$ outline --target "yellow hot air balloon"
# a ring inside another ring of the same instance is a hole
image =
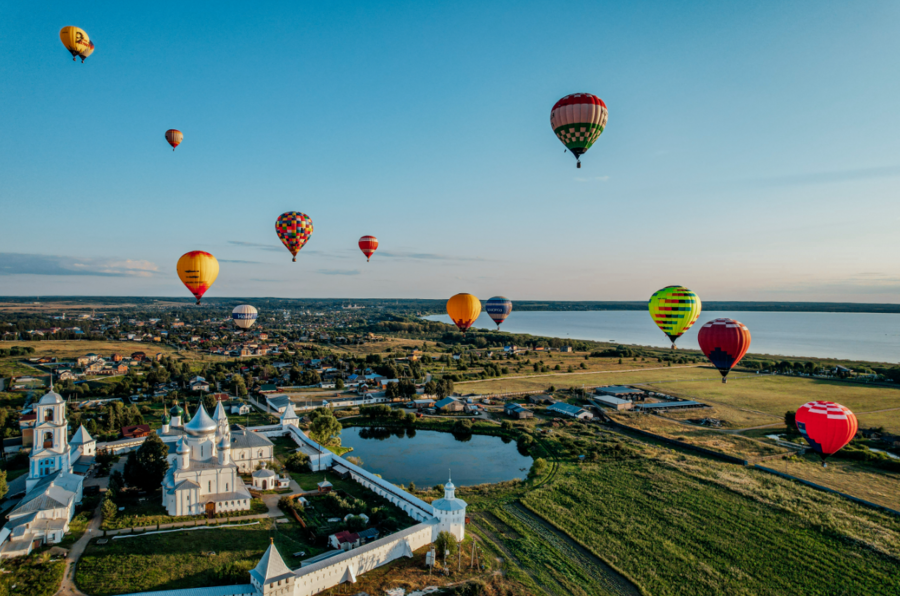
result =
[[[216,280],[219,270],[219,265],[217,259],[209,253],[201,251],[191,251],[181,256],[177,264],[177,271],[180,279],[196,298],[199,306],[201,298]]]
[[[447,303],[447,313],[460,330],[464,332],[473,324],[478,317],[481,311],[481,304],[478,298],[470,294],[464,293],[460,293],[450,298]]]
[[[72,26],[65,26],[60,31],[60,38],[63,44],[73,57],[73,61],[76,61],[76,57],[80,55],[85,58],[93,52],[94,47],[87,33],[82,29]]]

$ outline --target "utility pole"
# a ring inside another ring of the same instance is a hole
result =
[[[473,537],[472,541],[471,560],[470,565],[470,569],[474,568],[475,554],[475,541]]]
[[[461,562],[462,540],[460,540],[458,544],[458,571],[460,571],[461,563]]]

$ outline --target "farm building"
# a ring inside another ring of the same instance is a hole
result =
[[[648,412],[655,411],[653,412],[709,407],[705,404],[694,401],[684,400],[686,401],[675,401],[651,403],[635,404],[633,408],[636,411]]]
[[[549,405],[555,403],[555,401],[551,395],[547,394],[537,394],[528,396],[528,401],[533,404],[545,404]]]
[[[285,394],[280,394],[276,395],[270,395],[266,397],[266,402],[268,407],[275,412],[280,413],[284,412],[287,407],[291,402],[289,396]]]
[[[576,418],[582,420],[589,420],[593,419],[593,415],[589,412],[579,407],[560,402],[556,402],[547,408],[547,412],[554,414]]]
[[[641,400],[647,395],[644,391],[630,387],[624,386],[609,386],[607,387],[597,387],[595,393],[598,395],[604,395],[631,401]]]
[[[520,419],[533,418],[534,414],[529,410],[525,408],[520,404],[510,402],[505,405],[504,409],[504,413],[514,418]]]
[[[465,406],[464,403],[453,398],[448,397],[438,401],[435,405],[436,409],[443,413],[448,412],[462,412]]]
[[[592,401],[597,405],[621,411],[624,410],[632,410],[633,404],[630,400],[606,395],[599,395]]]

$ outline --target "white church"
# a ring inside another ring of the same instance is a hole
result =
[[[39,400],[36,406],[37,419],[34,434],[35,439],[29,456],[30,462],[28,475],[26,479],[26,494],[18,504],[7,516],[9,520],[0,532],[0,559],[28,554],[37,546],[48,543],[59,543],[69,528],[69,523],[74,515],[75,506],[82,501],[83,477],[72,472],[76,464],[92,461],[95,456],[96,442],[82,425],[69,441],[67,434],[66,404],[61,396],[53,391],[52,386],[50,391]]]

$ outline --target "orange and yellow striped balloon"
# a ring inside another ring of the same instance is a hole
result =
[[[219,265],[217,259],[209,253],[202,251],[191,251],[181,256],[177,264],[177,271],[180,279],[196,298],[198,306],[202,297],[215,281],[219,271]]]

